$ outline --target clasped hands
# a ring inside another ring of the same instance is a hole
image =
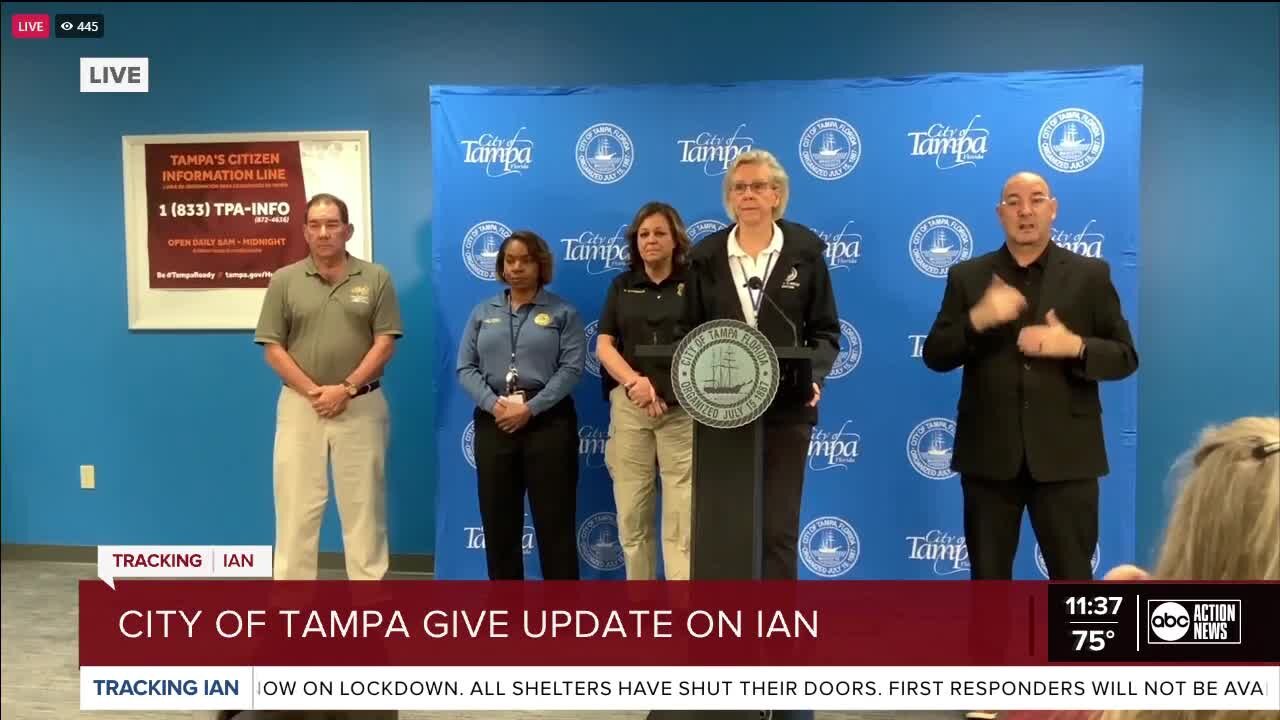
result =
[[[508,433],[513,433],[524,427],[532,417],[531,411],[526,403],[521,400],[515,400],[505,397],[499,397],[494,406],[493,413],[498,429]]]
[[[312,388],[307,394],[313,409],[321,418],[334,418],[341,414],[346,408],[350,399],[346,388],[342,385],[325,385]]]
[[[1019,333],[1017,344],[1020,351],[1028,357],[1057,358],[1079,358],[1084,346],[1084,339],[1070,330],[1058,319],[1054,310],[1050,309],[1046,314],[1045,324],[1025,326]],[[982,331],[1014,321],[1027,307],[1027,301],[1019,291],[1006,283],[998,276],[993,275],[992,281],[981,299],[970,311],[970,322],[975,329]]]
[[[643,375],[639,375],[623,387],[628,399],[637,407],[646,411],[647,415],[652,418],[658,418],[667,412],[668,408],[665,402],[658,394],[651,381]]]

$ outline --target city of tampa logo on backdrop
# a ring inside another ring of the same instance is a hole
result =
[[[1056,227],[1052,229],[1052,241],[1058,246],[1086,257],[1097,258],[1102,258],[1105,235],[1094,226],[1096,219],[1090,219],[1079,232],[1073,232],[1061,230]]]
[[[909,243],[909,251],[913,263],[920,272],[933,278],[945,278],[950,268],[958,263],[970,259],[973,251],[973,239],[968,227],[960,220],[950,215],[939,214],[927,217],[916,225],[911,235]]]
[[[534,142],[523,134],[527,129],[522,126],[508,137],[486,132],[473,139],[465,139],[460,141],[464,151],[464,164],[483,166],[486,176],[493,178],[521,174],[530,169],[533,161]]]
[[[925,130],[906,133],[911,142],[911,157],[932,157],[938,170],[948,170],[971,166],[984,159],[988,151],[989,130],[975,125],[982,115],[974,115],[965,127],[954,127],[941,123],[933,123]]]
[[[861,553],[861,545],[859,537],[853,526],[843,518],[835,516],[823,516],[814,519],[804,527],[800,534],[798,545],[800,558],[805,566],[816,575],[826,578],[840,577],[852,570],[859,560]]]
[[[461,250],[465,266],[472,275],[481,280],[492,281],[496,279],[496,260],[501,243],[511,234],[511,229],[500,221],[486,220],[477,223],[470,228],[464,236]]]
[[[605,451],[608,438],[608,426],[600,428],[590,424],[579,426],[579,442],[578,453],[585,467],[589,469],[600,469],[605,468]]]
[[[952,534],[940,529],[932,529],[921,535],[906,536],[909,547],[907,559],[929,563],[935,576],[946,576],[970,571],[970,561],[964,534]]]
[[[839,351],[827,377],[830,380],[842,378],[854,371],[860,362],[863,352],[862,339],[856,328],[848,320],[840,319],[841,333]]]
[[[577,536],[577,544],[580,557],[591,567],[603,572],[618,570],[624,566],[624,557],[618,535],[618,527],[615,513],[606,511],[594,513],[581,523]]]
[[[474,469],[476,468],[475,451],[475,432],[474,421],[470,421],[465,427],[461,438],[461,447],[464,458],[469,465]]]
[[[799,144],[799,154],[802,165],[812,176],[822,180],[838,180],[852,173],[858,164],[862,154],[862,144],[858,132],[851,124],[840,118],[828,117],[813,122],[802,133]]]
[[[862,234],[851,230],[854,220],[848,220],[836,232],[831,232],[815,227],[809,228],[827,245],[824,254],[829,268],[834,271],[848,269],[857,264],[861,257]]]
[[[1049,579],[1050,575],[1047,566],[1042,550],[1038,542],[1035,547],[1035,562],[1037,568],[1044,578]],[[1100,564],[1100,544],[1096,544],[1094,553],[1092,554],[1091,561],[1092,572],[1096,573]]]
[[[910,357],[914,359],[923,357],[923,349],[924,343],[927,338],[927,334],[908,334],[907,337],[910,349]]]
[[[465,534],[465,550],[484,551],[486,547],[485,533],[482,526],[467,526],[462,529]],[[528,556],[534,552],[536,545],[535,530],[531,523],[531,519],[526,512],[525,521],[522,533],[521,544],[522,554]]]
[[[920,422],[912,431],[909,436],[906,450],[910,464],[923,477],[936,480],[949,479],[956,474],[950,467],[955,440],[956,424],[952,419],[933,417]]]
[[[1050,115],[1041,126],[1038,136],[1039,151],[1044,161],[1055,170],[1065,173],[1076,173],[1087,169],[1097,162],[1103,152],[1105,141],[1103,125],[1097,117],[1087,110],[1080,108],[1065,108]]]
[[[575,149],[577,165],[582,175],[592,182],[599,184],[613,184],[623,179],[629,172],[635,160],[635,149],[629,134],[619,126],[605,121],[586,128],[579,137]]]
[[[817,472],[835,469],[845,470],[858,460],[861,440],[860,434],[851,429],[853,421],[845,419],[836,430],[829,430],[816,425],[811,432],[811,437],[808,448],[808,469]]]
[[[706,176],[722,176],[736,157],[753,149],[754,138],[745,134],[746,123],[740,123],[729,135],[722,135],[712,132],[701,132],[690,138],[677,139],[676,143],[680,149],[680,163],[700,166]]]
[[[560,242],[564,247],[563,259],[567,262],[583,268],[588,275],[600,275],[618,272],[626,269],[630,261],[630,252],[626,237],[628,223],[623,223],[611,232],[597,232],[588,228],[575,236],[562,238]]]
[[[587,351],[585,369],[588,373],[597,378],[601,378],[601,367],[600,362],[596,354],[596,344],[599,334],[598,330],[599,320],[593,320],[585,326],[585,336]]]
[[[727,224],[721,221],[713,219],[704,219],[693,222],[685,228],[691,244],[696,244],[702,239],[711,234],[727,227]]]

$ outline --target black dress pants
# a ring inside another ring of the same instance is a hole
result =
[[[484,534],[488,575],[491,580],[524,580],[522,540],[524,532],[524,497],[528,494],[543,578],[549,580],[578,580],[579,570],[576,536],[576,498],[578,482],[578,434],[576,410],[571,398],[566,398],[542,414],[535,416],[516,433],[507,433],[498,428],[492,415],[478,408],[474,412],[475,442],[479,506]]]
[[[812,435],[812,426],[806,422],[766,424],[763,454],[762,503],[763,527],[762,578],[768,580],[793,580],[797,578],[797,547],[802,496],[809,443]]]
[[[1018,544],[1024,507],[1029,511],[1031,523],[1051,580],[1087,581],[1093,579],[1092,558],[1098,540],[1099,486],[1097,478],[1038,483],[1033,479],[1024,461],[1017,478],[1000,480],[964,475],[962,481],[966,542],[971,564],[971,578],[977,580],[1008,580],[1012,578],[1013,564]]]

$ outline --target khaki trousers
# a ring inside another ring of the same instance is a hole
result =
[[[605,461],[613,479],[620,542],[623,548],[627,580],[651,580],[657,577],[655,457],[662,481],[662,543],[665,579],[670,580],[689,580],[690,565],[693,421],[682,408],[674,407],[659,418],[651,418],[628,399],[622,386],[610,393],[611,417],[609,436],[605,449]]]
[[[316,579],[318,571],[319,532],[328,499],[330,459],[338,512],[342,528],[345,563],[349,580],[380,580],[387,572],[389,561],[386,515],[385,455],[389,437],[389,409],[382,388],[350,400],[344,412],[334,418],[322,418],[312,409],[309,398],[286,386],[279,395],[274,453],[274,489],[276,520],[276,540],[273,575],[276,580]]]

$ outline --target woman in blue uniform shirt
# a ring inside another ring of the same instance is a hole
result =
[[[521,542],[524,525],[524,498],[527,491],[544,579],[579,579],[579,568],[575,537],[578,448],[577,414],[571,395],[583,372],[586,353],[585,327],[577,310],[564,299],[546,289],[552,278],[553,260],[546,241],[532,231],[517,231],[503,241],[496,258],[496,276],[508,288],[473,307],[458,352],[457,370],[460,382],[475,403],[474,418],[478,494],[489,579],[518,580],[525,578]]]

